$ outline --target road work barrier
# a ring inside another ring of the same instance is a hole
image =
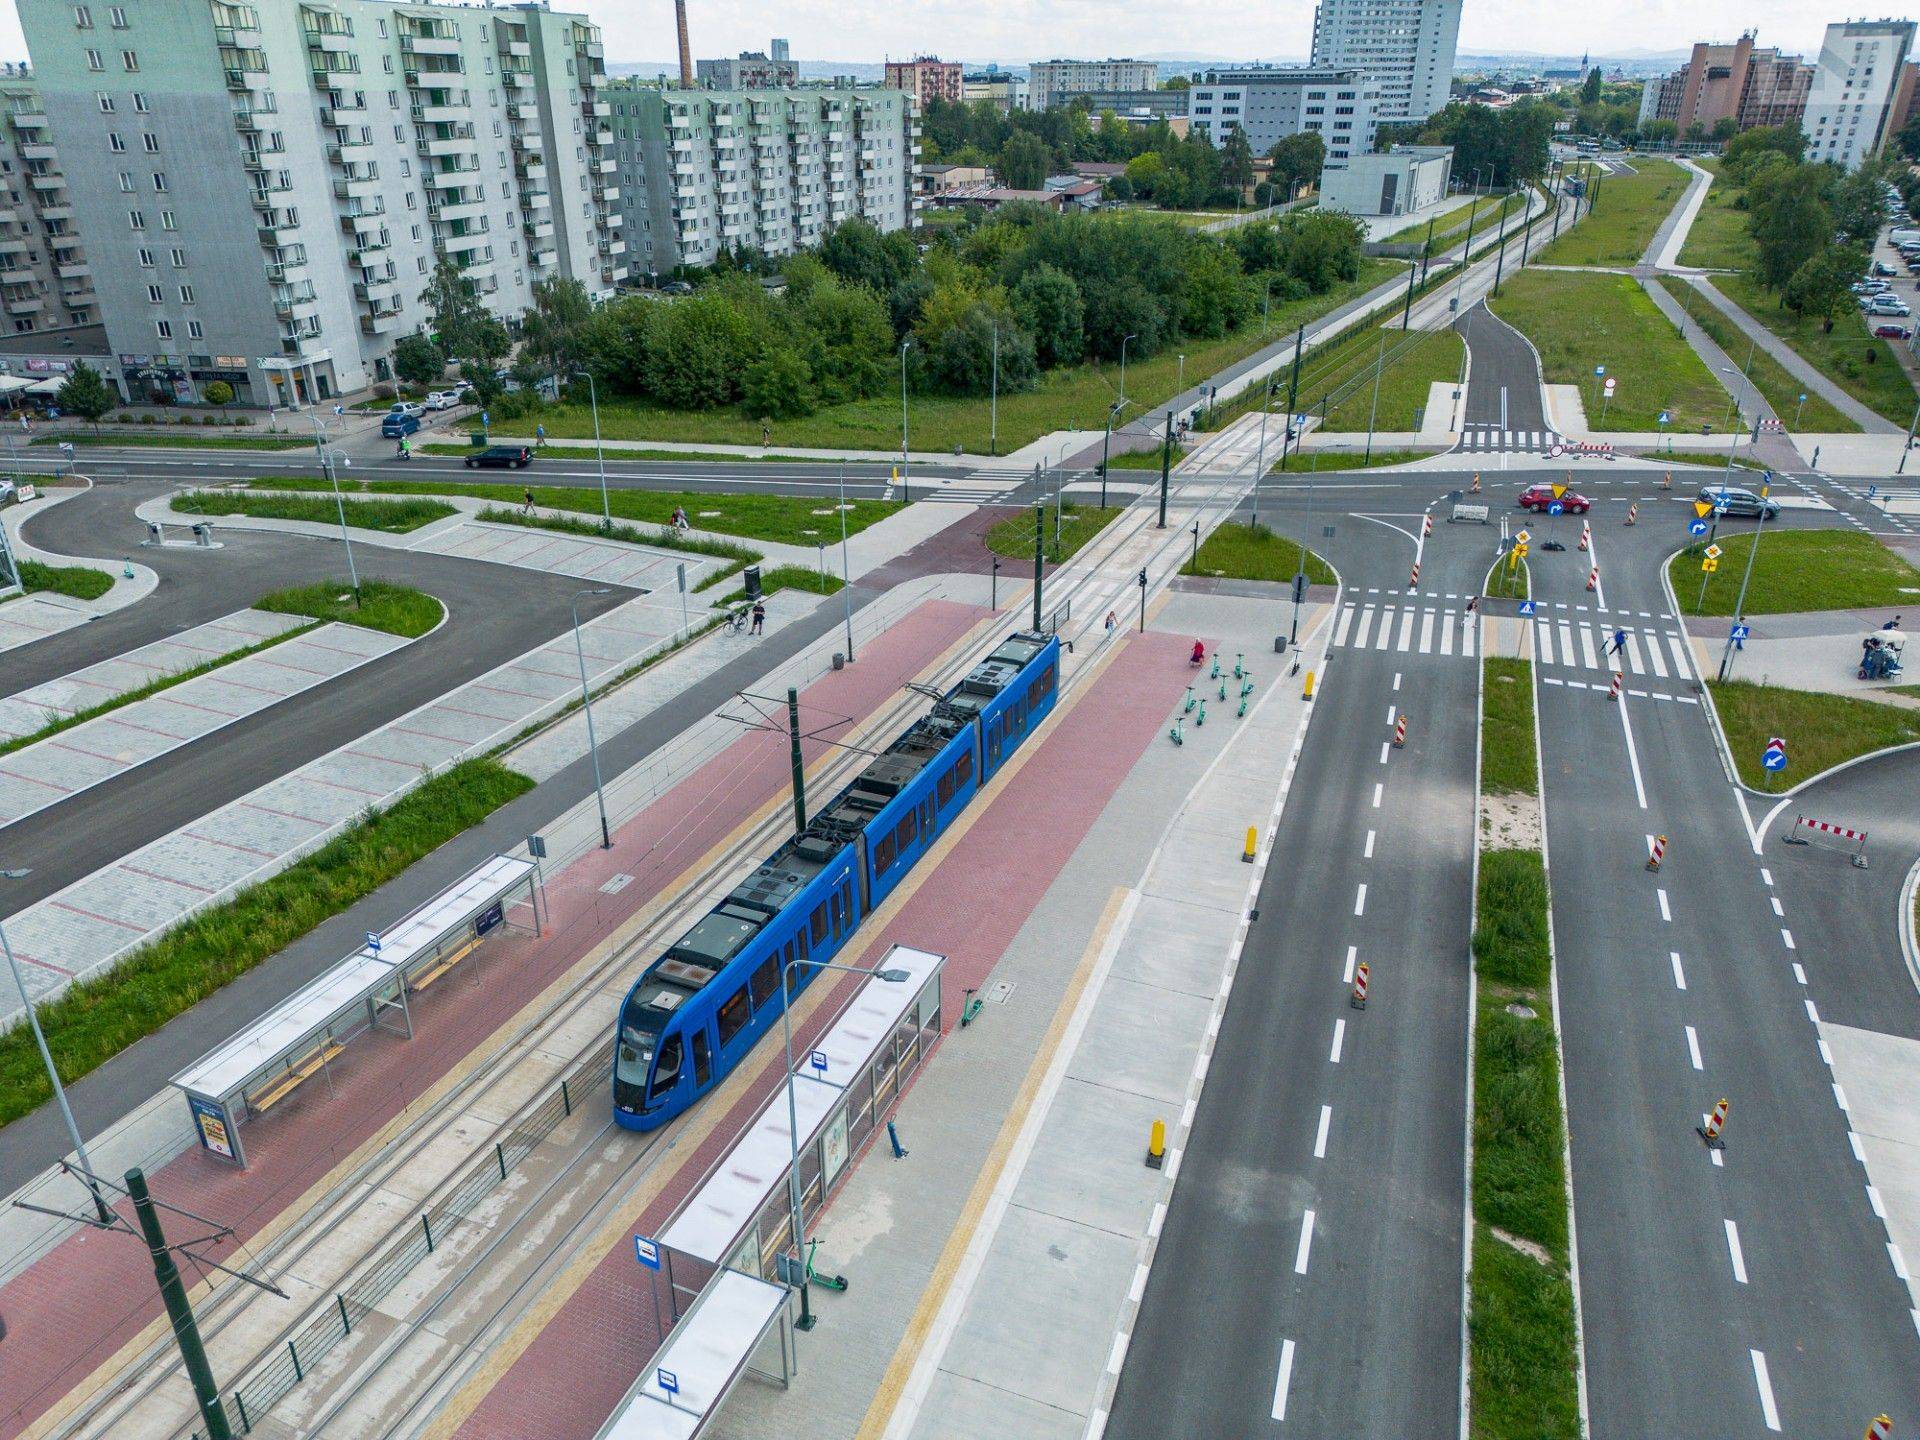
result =
[[[1394,734],[1393,744],[1397,749],[1404,746],[1407,730],[1407,720],[1403,712],[1396,720]]]
[[[1628,526],[1634,526],[1637,522],[1637,501],[1631,503],[1625,519],[1624,524]]]
[[[1617,702],[1621,692],[1623,681],[1623,676],[1621,672],[1614,672],[1610,686],[1608,696],[1609,701]]]
[[[1597,592],[1599,569],[1597,563],[1591,567],[1585,589],[1589,592]]]
[[[1864,1440],[1891,1440],[1892,1434],[1892,1421],[1888,1415],[1882,1414],[1869,1423],[1864,1436]]]
[[[1480,474],[1475,471],[1471,481],[1468,493],[1477,494],[1482,493],[1482,483]]]
[[[1422,534],[1423,539],[1431,536],[1433,527],[1431,512],[1423,513]]]
[[[1660,869],[1664,856],[1667,844],[1667,837],[1660,835],[1653,838],[1650,847],[1649,857],[1646,863],[1646,869],[1651,872],[1656,872]]]
[[[1350,1001],[1351,1008],[1364,1010],[1367,1006],[1370,975],[1369,962],[1361,961],[1356,966]]]
[[[1723,1097],[1716,1104],[1711,1114],[1705,1117],[1705,1123],[1695,1129],[1709,1149],[1720,1150],[1726,1147],[1722,1136],[1729,1109],[1729,1101]]]
[[[1408,587],[1411,590],[1417,589],[1420,573],[1420,566],[1418,560],[1412,565]]]
[[[1781,838],[1783,843],[1795,845],[1814,845],[1846,854],[1854,868],[1868,869],[1866,850],[1869,833],[1796,813],[1793,825]]]

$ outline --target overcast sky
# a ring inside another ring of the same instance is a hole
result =
[[[787,0],[776,8],[757,0],[690,0],[690,32],[697,57],[764,48],[772,26],[789,39],[797,59],[868,62],[925,51],[975,61],[1022,62],[1054,56],[1198,54],[1210,56],[1305,57],[1310,45],[1312,0],[1127,0],[860,0]],[[1732,40],[1746,27],[1758,27],[1760,42],[1815,58],[1825,23],[1846,16],[1841,6],[1807,0],[1690,0],[1595,0],[1575,7],[1531,0],[1467,0],[1459,43],[1466,52],[1614,53],[1683,48],[1700,39]],[[589,0],[587,10],[603,27],[611,61],[663,60],[674,53],[672,0]],[[12,0],[0,0],[0,57],[19,57],[26,51]]]

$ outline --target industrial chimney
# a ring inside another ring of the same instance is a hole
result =
[[[694,84],[694,69],[688,34],[686,0],[675,0],[675,6],[678,38],[681,86],[691,89]]]

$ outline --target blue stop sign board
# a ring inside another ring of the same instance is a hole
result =
[[[1688,525],[1690,535],[1697,536],[1705,534],[1709,527],[1707,521],[1697,518]]]

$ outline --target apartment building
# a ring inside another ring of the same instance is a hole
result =
[[[1463,0],[1320,0],[1315,11],[1311,64],[1359,70],[1379,87],[1381,120],[1394,123],[1423,120],[1448,104]]]
[[[1827,28],[1801,124],[1808,139],[1807,157],[1810,161],[1835,163],[1851,171],[1878,152],[1889,132],[1904,68],[1915,35],[1915,22],[1906,20],[1840,22]]]
[[[765,88],[798,85],[800,77],[798,64],[790,59],[787,41],[775,38],[771,43],[771,52],[741,52],[733,59],[699,60],[696,67],[697,79],[702,87],[723,90]]]
[[[917,202],[913,193],[920,130],[912,95],[897,89],[855,87],[847,82],[818,86],[731,91],[687,90],[624,78],[609,86],[621,196],[636,274],[659,275],[679,267],[709,265],[724,248],[749,247],[780,255],[818,245],[830,228],[857,215],[885,232],[907,227]]]
[[[1067,105],[1077,95],[1097,91],[1138,93],[1156,90],[1158,86],[1158,69],[1155,63],[1130,59],[1087,60],[1055,59],[1030,65],[1028,86],[1030,107],[1036,111]]]
[[[1642,95],[1640,124],[1660,119],[1674,123],[1684,138],[1698,125],[1699,133],[1710,134],[1722,119],[1732,119],[1741,131],[1762,126],[1798,125],[1804,112],[1815,70],[1798,56],[1786,55],[1771,47],[1757,47],[1752,31],[1730,44],[1695,43],[1687,64],[1667,76],[1648,81]]]
[[[0,78],[0,306],[5,312],[4,333],[20,335],[96,324],[99,312],[90,259],[75,225],[73,207],[37,84],[22,74]]]
[[[886,88],[900,90],[912,95],[918,107],[923,111],[935,98],[957,103],[963,96],[963,68],[958,62],[945,62],[931,56],[921,56],[909,61],[885,61],[883,82]]]
[[[1354,69],[1311,66],[1252,66],[1208,69],[1188,89],[1188,115],[1191,128],[1219,147],[1236,124],[1243,129],[1255,153],[1263,154],[1282,138],[1301,132],[1320,133],[1326,146],[1326,168],[1339,169],[1354,157],[1372,151],[1381,116],[1381,91],[1376,81]]]
[[[1001,70],[965,73],[962,78],[962,99],[969,104],[982,100],[990,101],[1004,115],[1029,108],[1028,83],[1026,79]]]
[[[109,5],[17,0],[52,134],[62,159],[75,227],[86,241],[117,383],[129,399],[197,400],[213,379],[229,382],[242,403],[284,405],[324,400],[390,377],[393,344],[428,320],[419,298],[439,257],[452,257],[495,313],[511,320],[527,308],[536,279],[572,275],[600,298],[626,274],[600,31],[582,16],[531,8],[388,3],[384,0],[276,0],[260,7],[217,0],[149,0]]]

